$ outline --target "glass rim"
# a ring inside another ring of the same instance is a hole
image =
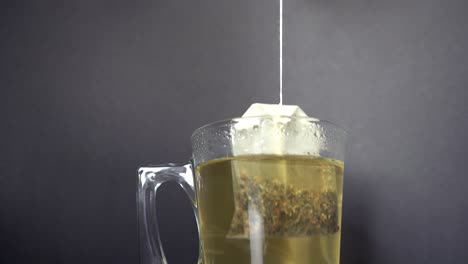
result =
[[[330,125],[342,131],[345,135],[345,136],[349,134],[349,132],[341,126],[329,121],[307,116],[296,116],[274,115],[261,115],[259,116],[243,117],[239,117],[224,119],[212,122],[195,129],[191,136],[191,140],[192,139],[201,132],[211,128],[218,127],[228,124],[232,123],[238,120],[249,120],[272,118],[277,118],[295,120],[303,120],[312,123],[322,123]]]

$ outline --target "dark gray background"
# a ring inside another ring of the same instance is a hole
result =
[[[44,1],[2,1],[0,19],[0,263],[138,263],[135,193],[137,167],[145,164],[187,160],[190,155],[190,134],[196,128],[211,121],[238,116],[253,102],[277,103],[278,99],[277,1],[257,0],[236,0]],[[351,132],[346,167],[342,255],[342,264],[387,263],[462,263],[468,259],[466,226],[468,214],[466,162],[468,142],[465,137],[468,124],[468,52],[467,3],[462,0],[285,0],[285,104],[299,104],[308,114],[340,124]],[[168,185],[161,195],[161,224],[169,263],[195,263],[197,242],[196,231],[188,201],[176,186]]]

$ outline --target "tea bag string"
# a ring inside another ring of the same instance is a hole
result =
[[[280,100],[279,105],[283,105],[283,0],[279,0],[279,65],[279,79],[280,85],[279,83],[280,89]]]

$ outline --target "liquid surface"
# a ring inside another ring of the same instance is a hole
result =
[[[199,164],[196,170],[196,186],[197,190],[203,255],[203,263],[208,264],[303,264],[338,264],[341,226],[341,217],[343,174],[343,162],[319,157],[301,156],[292,156],[255,155],[218,159]]]

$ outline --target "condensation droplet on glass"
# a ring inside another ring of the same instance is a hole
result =
[[[321,133],[319,131],[315,131],[314,136],[317,138],[321,138]]]
[[[239,139],[243,140],[244,139],[246,138],[246,131],[244,130],[240,130],[239,133]]]

